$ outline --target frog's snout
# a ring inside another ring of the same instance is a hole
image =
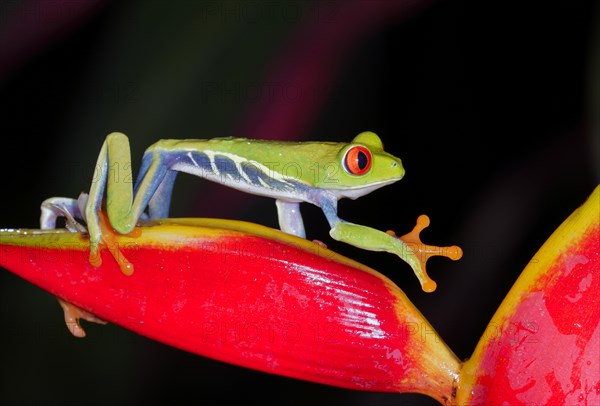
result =
[[[405,175],[405,171],[400,159],[393,159],[390,165],[391,169],[396,177],[401,178]]]

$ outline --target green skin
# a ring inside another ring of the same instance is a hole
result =
[[[42,204],[41,228],[54,228],[57,215],[86,219],[91,243],[90,255],[95,256],[103,239],[98,214],[106,188],[106,207],[110,223],[118,233],[125,234],[131,232],[141,218],[167,218],[172,190],[177,172],[186,172],[249,193],[275,198],[281,230],[304,238],[305,233],[298,203],[307,202],[319,206],[323,211],[331,227],[330,234],[333,239],[367,250],[389,252],[397,255],[409,264],[421,282],[425,280],[424,271],[410,248],[401,240],[384,232],[365,226],[344,221],[337,216],[337,201],[341,198],[355,199],[401,179],[405,172],[399,159],[384,151],[380,138],[372,132],[362,132],[349,143],[317,142],[284,142],[231,138],[221,138],[206,140],[160,140],[146,150],[138,178],[132,189],[130,148],[127,137],[120,133],[111,133],[102,145],[88,199],[84,194],[79,200],[52,197]],[[364,152],[353,155],[351,150]]]

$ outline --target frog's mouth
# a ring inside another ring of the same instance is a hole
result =
[[[344,198],[348,198],[353,200],[363,196],[370,193],[375,190],[393,183],[398,181],[403,177],[396,177],[392,178],[373,183],[351,187],[347,187],[344,189],[331,189],[330,193],[334,194],[338,199]]]

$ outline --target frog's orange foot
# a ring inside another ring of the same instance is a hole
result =
[[[398,238],[393,230],[388,230],[387,233],[403,241],[415,255],[420,265],[420,271],[416,271],[423,290],[426,292],[431,292],[435,291],[437,284],[428,275],[426,271],[426,263],[429,258],[433,256],[442,256],[447,257],[453,260],[457,260],[461,258],[463,254],[462,249],[455,245],[447,247],[442,247],[424,244],[420,238],[420,232],[430,225],[430,221],[429,217],[421,214],[418,218],[415,226],[412,231]]]
[[[78,307],[59,298],[57,299],[64,312],[64,317],[67,328],[74,337],[83,338],[87,335],[80,324],[80,319],[100,324],[106,324],[107,322],[88,312]]]
[[[98,267],[102,265],[102,259],[100,253],[100,246],[105,246],[109,251],[118,264],[123,274],[129,276],[133,274],[134,270],[133,264],[123,255],[119,248],[117,240],[117,236],[122,236],[136,238],[141,235],[141,228],[135,227],[131,233],[125,234],[120,234],[111,226],[108,218],[105,212],[99,212],[99,224],[102,234],[102,242],[98,244],[91,243],[90,248],[90,262],[93,266]]]

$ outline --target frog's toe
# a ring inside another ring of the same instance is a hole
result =
[[[323,242],[319,240],[315,239],[311,241],[313,242],[313,243],[321,247],[326,249],[327,247],[327,245]]]
[[[462,249],[456,245],[445,247],[424,244],[421,240],[420,234],[422,230],[429,226],[430,222],[429,216],[421,215],[418,218],[415,226],[412,231],[400,237],[398,237],[394,231],[390,230],[387,231],[388,234],[403,241],[415,256],[418,262],[418,266],[414,271],[421,284],[424,291],[429,292],[435,291],[437,285],[428,275],[426,269],[426,263],[431,256],[443,256],[453,260],[457,260],[461,258],[463,254]]]
[[[67,328],[75,337],[83,338],[87,335],[81,326],[79,320],[83,319],[90,322],[101,324],[106,324],[107,322],[88,312],[78,307],[59,298],[57,299],[64,312],[64,317]]]

